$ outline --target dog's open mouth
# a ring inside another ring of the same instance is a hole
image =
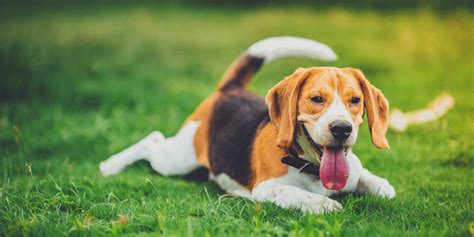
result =
[[[307,128],[303,128],[305,136],[310,143],[313,148],[317,153],[320,160],[320,175],[321,181],[324,187],[331,190],[339,190],[345,187],[349,174],[349,167],[346,159],[345,158],[348,148],[343,146],[322,146],[316,143],[311,137],[306,129]]]

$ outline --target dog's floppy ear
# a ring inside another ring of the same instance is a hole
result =
[[[310,76],[310,70],[302,68],[299,68],[291,75],[287,77],[272,88],[268,93],[266,97],[266,102],[269,109],[269,113],[271,121],[276,127],[278,129],[277,144],[280,148],[286,149],[290,148],[293,142],[294,138],[298,108],[297,107],[300,90],[303,85],[305,80]]]
[[[390,147],[386,138],[386,133],[388,128],[389,114],[388,112],[389,108],[388,102],[380,90],[375,87],[369,82],[361,71],[357,69],[351,68],[346,69],[358,80],[364,97],[365,109],[366,109],[369,128],[371,133],[372,142],[376,147],[382,149],[386,149]]]

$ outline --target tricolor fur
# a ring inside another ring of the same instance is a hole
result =
[[[179,132],[173,137],[166,138],[158,132],[154,132],[136,144],[101,163],[100,168],[103,175],[117,174],[128,165],[140,159],[147,159],[155,170],[163,175],[185,175],[200,167],[204,167],[210,172],[209,177],[221,186],[227,193],[260,201],[268,201],[285,208],[297,208],[303,211],[318,214],[341,208],[341,204],[327,197],[338,192],[349,192],[370,193],[389,198],[395,197],[395,190],[386,180],[372,174],[364,168],[352,149],[357,139],[358,128],[363,120],[363,113],[367,115],[373,143],[377,148],[389,148],[385,135],[388,124],[388,103],[382,93],[371,84],[359,70],[350,68],[343,69],[327,67],[300,68],[273,87],[269,92],[265,100],[245,88],[251,78],[263,64],[276,59],[295,56],[327,60],[336,60],[336,54],[326,45],[307,39],[292,37],[274,37],[255,43],[238,59],[228,69],[218,85],[216,92],[206,98],[188,118]],[[320,166],[320,177],[302,172],[281,162],[281,158],[288,155],[290,149],[296,150],[301,158]]]

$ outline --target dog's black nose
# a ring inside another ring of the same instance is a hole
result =
[[[329,124],[329,128],[334,138],[338,140],[343,140],[347,139],[350,135],[352,131],[352,127],[351,123],[345,120],[337,120],[335,121],[334,121]]]

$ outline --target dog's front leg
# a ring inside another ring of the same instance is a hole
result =
[[[295,186],[285,185],[267,185],[263,182],[252,191],[253,198],[258,201],[266,201],[271,202],[283,208],[294,208],[299,209],[303,212],[311,213],[316,215],[334,211],[342,208],[342,205],[336,201],[324,196],[306,191]]]
[[[355,190],[359,193],[368,193],[380,196],[386,198],[391,199],[396,196],[395,195],[395,190],[391,184],[385,179],[372,174],[371,172],[364,168],[361,172],[360,178],[358,183],[357,190]]]

